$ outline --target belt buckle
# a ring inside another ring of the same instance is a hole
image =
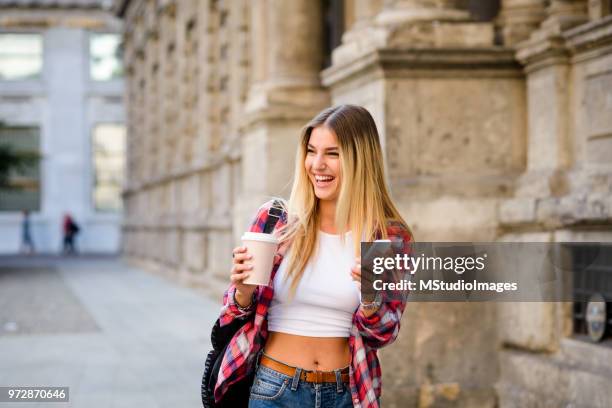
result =
[[[315,382],[318,383],[323,383],[324,381],[324,372],[322,371],[316,370],[314,371],[315,375]]]

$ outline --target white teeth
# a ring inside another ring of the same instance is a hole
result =
[[[334,177],[330,176],[318,176],[318,175],[314,178],[318,181],[328,181],[333,180]]]

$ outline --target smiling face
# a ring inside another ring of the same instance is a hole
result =
[[[340,192],[341,174],[340,150],[335,133],[325,126],[317,126],[312,131],[308,143],[305,164],[306,171],[313,186],[316,197],[321,200],[336,201]]]

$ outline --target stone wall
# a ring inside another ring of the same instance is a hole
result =
[[[220,254],[229,254],[258,206],[272,195],[287,194],[298,132],[304,123],[329,103],[328,94],[321,88],[319,78],[322,56],[321,8],[306,1],[143,1],[117,2],[126,23],[125,40],[125,60],[128,77],[127,93],[129,114],[128,183],[125,193],[127,215],[124,231],[126,257],[160,272],[175,275],[179,280],[199,285],[218,295],[227,282],[231,258]],[[288,20],[282,16],[297,16]]]
[[[132,259],[188,282],[206,284],[215,282],[220,286],[226,276],[229,263],[227,259],[213,254],[229,253],[232,243],[233,207],[240,189],[239,128],[250,79],[248,68],[248,41],[249,11],[244,1],[222,2],[165,2],[142,1],[130,2],[124,17],[128,23],[125,38],[125,61],[128,74],[129,126],[130,130],[128,184],[125,194],[127,213],[125,228],[125,253]],[[219,286],[212,290],[218,294]]]
[[[186,282],[201,285],[220,298],[229,276],[230,252],[257,206],[272,195],[288,196],[299,129],[318,111],[329,104],[354,103],[368,107],[379,127],[392,194],[419,241],[516,241],[612,240],[612,168],[609,71],[612,18],[605,2],[559,0],[503,0],[497,17],[487,22],[475,19],[464,1],[404,0],[346,0],[342,44],[333,50],[331,66],[322,70],[323,3],[305,0],[165,1],[123,1],[126,26],[126,62],[129,72],[130,167],[125,234],[127,257]],[[607,349],[573,339],[569,305],[557,304],[408,304],[396,345],[380,351],[384,369],[384,407],[475,407],[602,406],[612,399],[601,385],[608,372],[601,360],[612,362]],[[582,352],[588,357],[581,368],[561,364],[566,359],[578,359]],[[570,384],[566,391],[554,393],[554,387]]]
[[[554,242],[610,242],[612,238],[612,123],[610,119],[612,84],[609,68],[612,62],[609,50],[612,43],[612,16],[602,14],[609,12],[606,2],[587,2],[575,1],[552,1],[546,12],[546,20],[528,39],[517,46],[517,58],[525,67],[527,77],[528,117],[528,157],[526,169],[518,181],[515,195],[500,205],[499,219],[501,227],[500,240],[515,241],[544,240]],[[501,405],[509,407],[542,406],[542,400],[553,406],[569,405],[605,407],[612,401],[612,393],[606,385],[611,375],[612,354],[608,347],[593,345],[572,336],[572,304],[505,305],[501,311],[507,323],[500,327],[501,356],[501,372],[497,387]]]

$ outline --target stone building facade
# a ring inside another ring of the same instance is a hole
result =
[[[30,210],[30,229],[36,253],[58,253],[62,248],[63,215],[68,212],[81,227],[76,242],[79,251],[91,253],[116,253],[120,250],[122,221],[121,208],[123,146],[125,135],[124,93],[120,58],[112,53],[120,46],[121,21],[110,10],[109,0],[0,0],[0,145],[27,149],[40,155],[40,163],[27,171],[27,177],[15,177],[14,183],[26,188],[0,188],[0,253],[16,253],[20,250],[22,210]]]
[[[128,112],[128,184],[124,196],[127,213],[124,229],[125,257],[185,283],[200,285],[219,298],[229,279],[230,252],[258,206],[272,195],[288,196],[299,130],[314,114],[330,104],[351,103],[367,106],[380,128],[391,192],[419,241],[612,241],[612,18],[609,0],[502,0],[498,3],[451,0],[254,0],[116,0],[114,9],[124,19]],[[572,304],[409,303],[397,343],[380,353],[385,368],[383,405],[402,407],[488,407],[609,406],[612,348],[587,342],[573,329]]]

